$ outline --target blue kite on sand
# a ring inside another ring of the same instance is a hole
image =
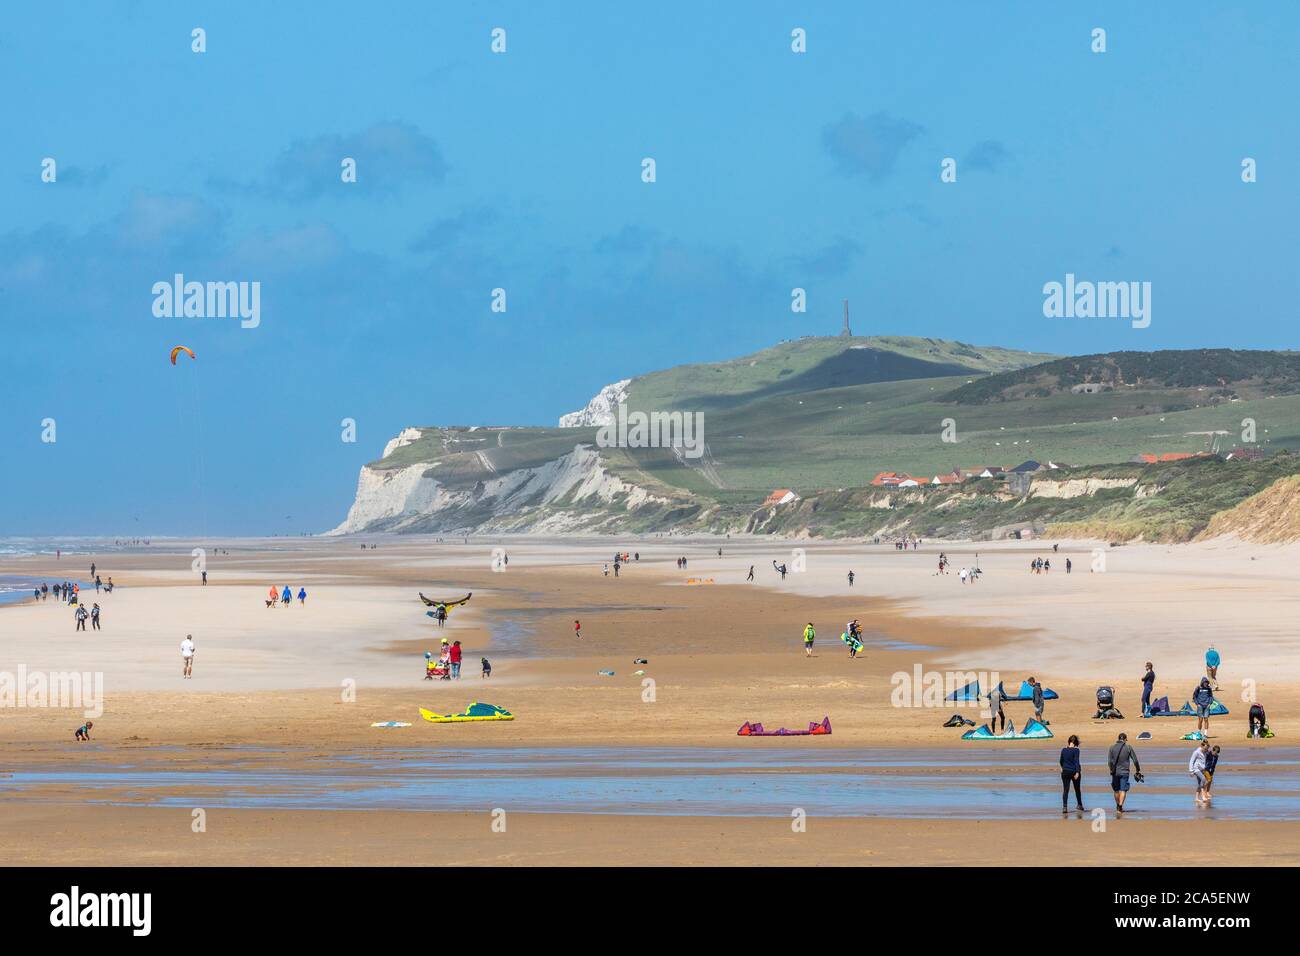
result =
[[[991,695],[981,693],[978,680],[969,683],[946,697],[946,701],[967,701],[976,702]],[[1033,689],[1027,681],[1023,681],[1017,694],[1013,696],[1006,691],[1003,682],[999,682],[997,689],[1001,694],[1002,701],[1028,701],[1033,699]],[[1052,700],[1059,699],[1059,695],[1053,690],[1043,687],[1043,696],[1045,700]]]

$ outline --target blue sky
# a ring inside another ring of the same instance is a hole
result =
[[[293,534],[333,527],[350,503],[358,468],[403,426],[444,423],[552,424],[608,381],[678,363],[733,357],[797,335],[837,332],[841,298],[851,299],[855,332],[923,335],[1060,353],[1152,348],[1293,346],[1299,136],[1294,99],[1300,8],[1293,4],[996,4],[740,3],[186,4],[31,4],[6,11],[0,37],[6,148],[0,152],[0,450],[0,534]],[[1043,319],[1041,287],[1067,274],[1153,283],[1153,324],[1137,331],[1121,320]],[[234,319],[154,317],[152,286],[179,271],[189,279],[261,282],[261,326],[242,330]],[[177,342],[194,347],[199,363],[171,369],[164,355]],[[790,312],[790,289],[808,289],[808,313]],[[341,157],[357,159],[358,182],[340,183]],[[958,159],[957,183],[939,182],[943,158]],[[1241,183],[1242,157],[1258,161],[1258,183]],[[1107,29],[1107,53],[1090,52],[1092,28]],[[191,28],[207,30],[207,53],[191,52]],[[506,29],[507,53],[490,52],[492,28]],[[792,28],[807,30],[807,53],[790,51]],[[342,418],[357,420],[357,443],[340,441]],[[43,158],[57,160],[58,182],[41,182]],[[641,182],[642,158],[656,159],[657,182]],[[506,288],[508,312],[489,309],[495,287]],[[41,442],[43,419],[57,421],[57,443]]]

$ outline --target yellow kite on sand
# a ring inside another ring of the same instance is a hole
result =
[[[484,703],[473,702],[462,713],[447,715],[436,714],[424,708],[419,709],[420,714],[425,720],[436,723],[499,720],[514,720],[514,714],[496,705]]]

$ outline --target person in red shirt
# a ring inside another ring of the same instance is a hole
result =
[[[462,649],[460,640],[455,640],[450,650],[451,675],[452,679],[460,679],[460,674],[462,658]]]
[[[575,637],[581,640],[581,627],[579,619],[574,621]]]

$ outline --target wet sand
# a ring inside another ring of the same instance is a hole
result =
[[[1104,832],[1094,831],[1090,821],[1073,818],[1038,821],[918,821],[807,819],[805,833],[793,832],[791,818],[665,817],[510,813],[504,818],[505,832],[493,831],[493,815],[370,811],[208,811],[203,832],[195,832],[193,810],[98,806],[6,806],[1,835],[10,864],[73,866],[119,865],[480,866],[777,866],[782,865],[987,866],[992,860],[1009,867],[1009,850],[1031,846],[1033,866],[1195,866],[1224,864],[1228,852],[1233,866],[1294,866],[1300,864],[1300,824],[1221,821],[1212,825],[1130,818],[1108,821]],[[42,835],[41,840],[12,841],[13,832]]]

